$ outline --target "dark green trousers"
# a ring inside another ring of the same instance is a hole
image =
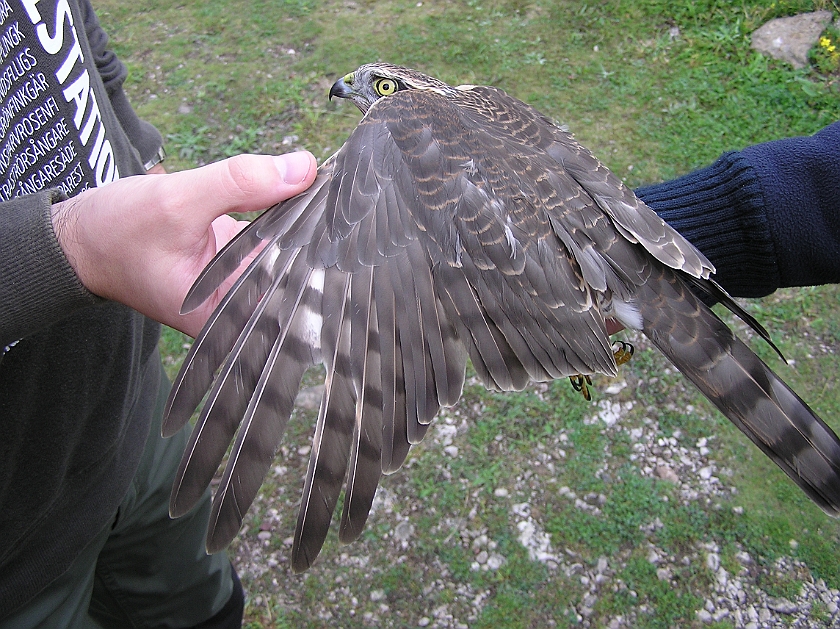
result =
[[[178,628],[192,627],[209,619],[222,609],[231,597],[233,586],[230,563],[225,553],[209,556],[204,551],[204,540],[210,508],[209,491],[198,507],[184,517],[174,520],[169,517],[168,504],[171,485],[189,434],[189,426],[170,439],[160,437],[160,418],[169,386],[164,377],[161,385],[158,418],[151,428],[139,469],[129,490],[113,519],[80,554],[68,570],[31,601],[12,616],[0,621],[0,629],[48,628],[71,629],[102,627],[120,629],[133,627]]]

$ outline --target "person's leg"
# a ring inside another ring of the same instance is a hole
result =
[[[225,553],[209,556],[205,552],[205,537],[210,508],[209,490],[194,510],[181,518],[171,519],[168,512],[170,489],[189,435],[188,426],[170,439],[161,439],[159,419],[153,426],[135,481],[122,504],[112,532],[100,553],[96,568],[89,614],[104,627],[237,628],[241,626],[244,595]],[[161,411],[168,391],[168,382],[161,386]]]

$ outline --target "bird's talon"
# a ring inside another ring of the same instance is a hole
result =
[[[574,376],[569,377],[572,386],[576,391],[580,392],[587,401],[591,401],[591,396],[589,388],[592,383],[591,376],[578,374]]]
[[[630,361],[634,353],[634,347],[632,344],[622,341],[618,341],[613,344],[613,351],[616,365],[623,365]]]

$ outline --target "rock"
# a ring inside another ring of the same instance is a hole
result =
[[[712,622],[712,614],[705,609],[701,609],[696,612],[697,619],[701,622],[707,624]]]
[[[415,529],[411,523],[407,521],[401,521],[395,528],[393,534],[394,538],[402,542],[406,542],[413,536]]]
[[[677,484],[680,482],[679,477],[675,471],[670,467],[666,465],[660,465],[655,468],[654,473],[655,476],[663,480]]]
[[[776,599],[768,597],[767,606],[770,610],[785,614],[793,614],[799,611],[799,606],[785,598],[780,598]]]
[[[596,571],[599,574],[603,574],[607,570],[608,564],[608,559],[604,556],[600,556],[597,562]]]
[[[608,386],[604,389],[604,393],[610,395],[614,395],[618,393],[622,390],[627,387],[627,382],[624,380],[615,380]]]
[[[724,618],[728,617],[730,613],[729,610],[724,608],[725,609],[720,609],[715,612],[712,616],[712,618],[716,623],[720,623]]]
[[[776,59],[788,62],[796,69],[805,67],[808,63],[807,55],[810,49],[816,44],[821,33],[832,21],[832,11],[825,10],[795,16],[773,19],[766,23],[754,32],[752,36],[751,47]]]
[[[381,601],[385,599],[385,592],[382,590],[374,590],[369,594],[371,602],[377,602]]]
[[[713,572],[717,572],[720,565],[720,556],[716,553],[708,553],[706,556],[706,564],[707,568]]]
[[[739,551],[735,556],[739,563],[740,563],[744,566],[752,565],[753,561],[751,557],[747,552],[743,551]]]
[[[324,385],[317,385],[300,390],[295,401],[295,405],[300,408],[310,410],[315,410],[319,408],[324,391]]]

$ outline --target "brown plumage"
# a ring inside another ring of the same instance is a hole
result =
[[[616,367],[604,321],[611,316],[644,334],[827,513],[840,511],[840,442],[832,431],[689,290],[689,283],[730,301],[709,278],[714,269],[707,259],[652,212],[582,145],[534,109],[493,87],[451,86],[415,71],[385,64],[369,64],[337,81],[329,95],[352,99],[365,115],[343,147],[320,167],[317,181],[306,193],[266,211],[219,254],[198,279],[183,305],[186,312],[204,301],[261,241],[266,245],[225,298],[195,342],[172,389],[164,426],[165,435],[180,428],[209,391],[172,491],[171,514],[189,511],[209,483],[232,440],[233,446],[212,510],[207,546],[211,552],[225,547],[237,532],[281,441],[305,368],[323,362],[327,375],[292,549],[294,570],[308,569],[321,549],[343,483],[347,484],[339,538],[348,543],[361,533],[381,475],[399,469],[413,443],[420,441],[440,407],[455,404],[461,393],[468,356],[485,385],[494,389],[517,390],[532,382],[594,372],[615,376]]]

